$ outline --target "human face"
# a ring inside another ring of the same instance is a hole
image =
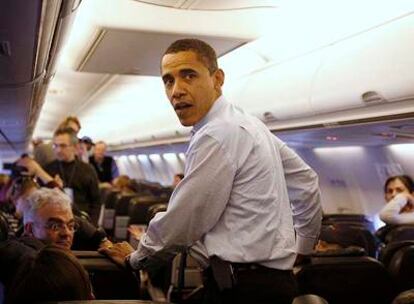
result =
[[[72,212],[70,209],[66,209],[54,204],[47,204],[39,209],[36,214],[36,220],[32,223],[27,223],[29,232],[36,238],[49,243],[62,247],[66,249],[70,249],[73,243],[74,231],[76,228]]]
[[[55,153],[57,159],[61,161],[69,162],[75,159],[76,152],[76,148],[75,147],[72,143],[68,134],[60,134],[62,135],[58,135],[53,138],[53,146]]]
[[[161,67],[162,77],[166,93],[182,125],[187,126],[193,126],[204,118],[214,103],[221,94],[221,87],[224,81],[224,75],[223,71],[219,69],[211,74],[203,62],[199,60],[196,53],[192,51],[185,51],[172,54],[167,54],[162,58]]]
[[[106,151],[106,145],[102,143],[98,143],[95,145],[94,154],[95,158],[101,160],[103,159]]]
[[[401,193],[405,193],[409,194],[410,192],[404,184],[397,178],[388,183],[387,188],[385,194],[385,200],[388,202],[392,200],[397,194]]]

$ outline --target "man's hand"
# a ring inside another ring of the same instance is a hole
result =
[[[36,161],[27,156],[24,156],[17,161],[17,165],[20,166],[25,167],[30,175],[32,175],[37,176],[40,166]]]
[[[41,180],[45,184],[46,184],[54,180],[46,171],[44,171],[42,167],[33,159],[27,156],[24,156],[17,161],[17,165],[27,168],[29,174],[35,176]],[[60,183],[58,180],[56,181],[59,186],[63,186],[63,183],[60,179]]]
[[[98,252],[107,256],[117,264],[123,267],[125,267],[125,258],[134,251],[134,248],[128,243],[124,241],[124,242],[114,244],[114,245],[105,246],[98,249]]]
[[[99,248],[110,248],[114,246],[114,244],[109,240],[105,237],[105,239],[101,241],[100,246],[99,244]]]
[[[59,187],[59,188],[63,189],[64,183],[60,176],[57,173],[54,178],[54,180]]]

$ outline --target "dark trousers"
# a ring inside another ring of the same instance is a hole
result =
[[[258,265],[252,266],[253,265],[241,266],[235,265],[234,270],[236,278],[236,282],[233,288],[220,291],[215,280],[210,267],[203,272],[205,292],[203,304],[261,304],[291,304],[294,297],[297,296],[297,285],[292,271],[286,271],[273,269]]]

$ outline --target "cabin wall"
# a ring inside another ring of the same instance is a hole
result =
[[[388,176],[403,174],[414,176],[414,163],[411,158],[414,153],[414,144],[410,145],[399,145],[370,147],[358,146],[319,148],[295,148],[296,152],[319,174],[323,209],[325,213],[363,213],[371,217],[377,225],[381,225],[376,215],[384,205],[383,184]],[[121,174],[126,174],[137,179],[144,179],[154,182],[158,182],[165,186],[171,185],[174,174],[184,172],[185,153],[164,153],[162,154],[146,154],[123,156],[116,157],[119,168]]]
[[[414,145],[395,145],[391,146],[371,147],[356,146],[346,147],[303,149],[297,149],[298,154],[312,167],[317,171],[320,179],[320,183],[323,209],[325,213],[362,213],[367,215],[372,218],[377,227],[382,225],[377,216],[380,209],[384,206],[383,185],[387,177],[394,175],[407,174],[414,177],[414,166],[411,159],[414,154]]]

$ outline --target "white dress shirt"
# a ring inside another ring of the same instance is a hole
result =
[[[150,223],[146,234],[141,240],[139,248],[131,256],[130,262],[133,267],[142,259],[157,252],[168,250],[176,246],[191,246],[196,244],[197,256],[206,258],[215,255],[226,261],[244,263],[259,263],[265,266],[278,269],[292,269],[297,252],[304,254],[311,253],[319,232],[321,223],[321,209],[317,174],[279,139],[273,135],[261,121],[236,107],[220,97],[203,119],[194,126],[193,133],[186,156],[185,176],[173,193],[166,212],[157,214]]]
[[[380,216],[381,220],[387,224],[395,225],[414,224],[414,212],[407,212],[401,213],[402,208],[407,204],[407,199],[402,195],[400,194],[395,196],[392,200],[387,203],[380,212]]]

